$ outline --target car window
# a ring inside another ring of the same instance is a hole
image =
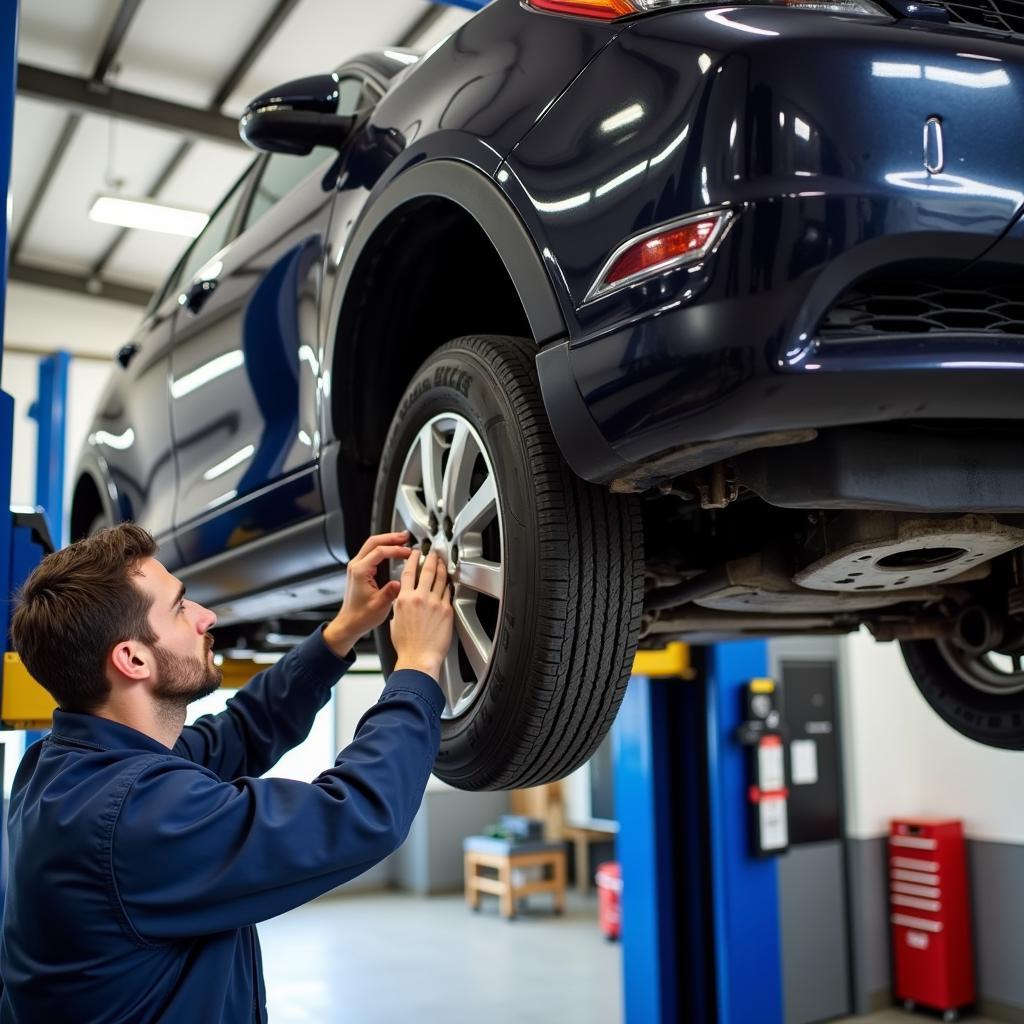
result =
[[[229,240],[228,234],[230,230],[240,203],[246,191],[244,186],[249,174],[248,170],[237,183],[216,211],[183,260],[181,272],[176,276],[176,283],[180,285],[189,281],[195,273],[205,265]]]
[[[333,152],[323,147],[315,147],[308,155],[301,156],[279,153],[271,154],[264,167],[253,194],[252,202],[246,216],[243,230],[251,226],[296,185],[320,165],[326,164]],[[339,92],[338,115],[356,115],[366,104],[363,91],[365,86],[359,78],[341,78],[338,87]]]
[[[261,217],[297,184],[320,165],[326,165],[335,155],[320,147],[315,147],[308,155],[302,156],[278,153],[271,154],[264,166],[263,172],[254,191],[251,204],[247,213],[243,230],[247,229]]]

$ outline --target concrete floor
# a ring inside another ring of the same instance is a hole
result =
[[[940,1020],[938,1015],[914,1014],[906,1013],[900,1010],[893,1009],[866,1016],[848,1018],[842,1021],[833,1022],[833,1024],[923,1024]],[[997,1024],[989,1019],[977,1016],[964,1016],[962,1019],[965,1024]]]
[[[469,912],[460,895],[424,899],[394,892],[326,897],[259,926],[271,1024],[394,1024],[398,1021],[445,1024],[622,1024],[620,946],[604,941],[597,924],[596,898],[582,899],[571,893],[567,914],[559,918],[546,911],[546,896],[532,897],[532,909],[510,924],[498,918],[496,900],[486,900],[480,913]],[[848,1018],[851,1024],[925,1024],[938,1018],[890,1010],[867,1017]],[[995,1024],[975,1016],[970,1024]]]
[[[479,913],[469,911],[461,896],[425,898],[386,893],[324,898],[259,926],[271,1024],[302,1022],[313,1024],[394,1024],[400,1020],[428,1024],[576,1024],[621,1024],[620,948],[603,940],[596,921],[596,901],[571,898],[565,916],[555,916],[546,910],[548,896],[531,897],[531,910],[510,923],[498,918],[496,898],[488,899]]]

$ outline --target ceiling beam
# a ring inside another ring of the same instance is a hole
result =
[[[19,253],[44,197],[80,122],[80,114],[72,113],[67,115],[59,135],[52,149],[36,186],[27,203],[16,234],[11,242],[10,259],[13,265]]]
[[[399,48],[415,48],[419,39],[445,14],[445,3],[430,3],[425,11],[420,14],[396,43]]]
[[[152,290],[145,289],[104,281],[97,278],[63,272],[12,262],[9,268],[8,277],[10,281],[50,288],[118,301],[146,308],[152,296]]]
[[[112,26],[105,40],[90,80],[96,82],[103,82],[115,61],[118,52],[126,36],[132,22],[143,0],[122,0]]]
[[[217,113],[264,50],[300,0],[280,0],[264,21],[242,55],[222,81],[210,103],[210,110]],[[161,170],[147,193],[147,198],[156,199],[168,181],[190,152],[193,144],[191,140],[185,139],[179,146]],[[100,276],[128,234],[130,229],[121,229],[93,265],[92,272],[94,276]]]
[[[239,85],[246,74],[264,51],[280,28],[301,0],[279,0],[275,7],[264,21],[242,55],[222,82],[210,104],[211,109],[219,110]]]
[[[25,64],[18,63],[18,95],[63,105],[79,112],[98,113],[179,133],[193,138],[210,139],[242,146],[237,120],[214,111],[199,109],[116,88],[96,84],[89,80]]]
[[[44,170],[28,202],[16,236],[11,243],[10,262],[15,261],[47,191],[81,120],[80,113],[71,112],[66,115],[62,128],[52,149]],[[104,42],[90,79],[90,84],[101,85],[110,69],[142,0],[123,0]]]

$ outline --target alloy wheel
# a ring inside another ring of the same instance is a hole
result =
[[[501,615],[505,579],[504,532],[498,482],[484,442],[469,421],[457,413],[445,413],[435,416],[419,430],[404,459],[395,496],[392,527],[395,531],[406,529],[413,535],[409,545],[421,551],[421,559],[434,550],[446,562],[453,591],[454,637],[438,681],[447,699],[443,718],[458,719],[470,708],[483,690],[493,657]],[[394,578],[400,577],[401,565],[393,567]]]

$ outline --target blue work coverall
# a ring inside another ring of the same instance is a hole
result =
[[[238,1024],[267,1021],[261,961],[255,923],[286,912],[362,873],[397,848],[408,834],[439,747],[443,692],[428,675],[404,669],[391,675],[377,704],[364,715],[353,741],[312,784],[258,777],[305,737],[334,684],[352,663],[331,653],[319,630],[231,698],[225,711],[185,728],[173,750],[129,727],[88,714],[55,711],[51,734],[28,750],[16,774],[10,805],[10,865],[0,961],[2,1024],[151,1024]]]

